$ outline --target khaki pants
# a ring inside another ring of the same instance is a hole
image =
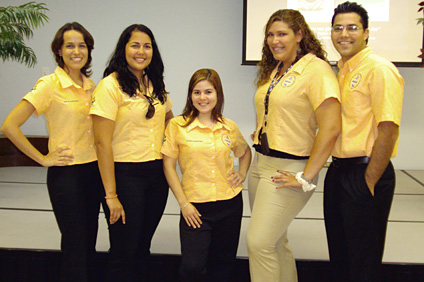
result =
[[[272,182],[271,176],[279,175],[277,170],[283,170],[288,171],[294,174],[303,170],[306,164],[307,160],[298,160],[278,158],[271,157],[256,153],[255,157],[252,164],[249,179],[249,198],[252,211],[250,223],[247,235],[247,244],[249,255],[249,261],[251,278],[251,282],[297,282],[297,276],[296,266],[293,254],[288,244],[287,233],[288,227],[296,215],[300,212],[312,195],[313,191],[305,193],[301,188],[289,188],[275,189],[281,184]],[[318,179],[317,178],[312,181],[316,184]]]

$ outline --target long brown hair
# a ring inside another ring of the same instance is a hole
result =
[[[220,78],[218,74],[215,70],[211,69],[198,69],[192,76],[189,83],[188,91],[185,108],[184,109],[182,115],[187,121],[186,126],[190,125],[195,119],[199,115],[199,111],[194,107],[192,100],[192,93],[194,88],[199,82],[204,80],[209,81],[216,90],[217,98],[217,102],[211,114],[212,120],[222,122],[222,113],[223,109],[224,99],[222,84]]]
[[[296,59],[297,60],[309,53],[312,53],[327,62],[326,53],[322,47],[322,45],[312,32],[301,13],[299,11],[290,9],[282,9],[273,13],[266,24],[265,33],[262,51],[262,58],[258,65],[259,69],[258,69],[256,85],[260,86],[266,83],[269,79],[269,77],[279,61],[275,60],[267,42],[267,35],[270,28],[273,23],[279,21],[286,23],[289,27],[296,34],[300,31],[302,32],[303,38],[300,43],[300,51]]]

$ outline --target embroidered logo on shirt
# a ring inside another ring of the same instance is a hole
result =
[[[284,87],[289,87],[293,85],[296,79],[297,78],[293,75],[291,75],[289,76],[283,80],[282,85]]]
[[[350,88],[352,89],[356,88],[359,84],[361,80],[362,77],[361,74],[358,74],[354,75],[350,83]]]
[[[222,142],[229,147],[231,147],[231,139],[229,135],[227,134],[223,134],[221,137]]]

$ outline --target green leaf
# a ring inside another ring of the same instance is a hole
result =
[[[49,18],[45,13],[49,11],[45,3],[37,3],[33,1],[22,5],[16,6],[0,7],[0,57],[3,61],[10,60],[25,64],[30,67],[33,67],[37,62],[35,54],[33,50],[25,45],[24,38],[29,39],[33,36],[33,29],[38,28],[48,22]]]

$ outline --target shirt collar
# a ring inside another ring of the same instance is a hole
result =
[[[341,58],[338,62],[338,65],[339,69],[344,69],[342,68],[346,67],[350,70],[352,70],[359,66],[365,58],[367,58],[372,52],[371,48],[368,46],[356,54],[346,62],[344,63]]]
[[[191,124],[187,126],[187,132],[191,131],[192,130],[197,127],[202,128],[208,128],[207,126],[201,123],[198,119],[199,118],[195,118],[195,119]],[[229,126],[226,123],[218,121],[213,130],[214,131],[219,129],[224,128],[228,130],[230,130]],[[223,120],[224,121],[224,117]]]
[[[82,87],[75,83],[65,71],[64,69],[58,66],[57,66],[55,70],[55,74],[56,74],[62,87],[63,88],[67,88],[73,86],[76,88],[81,88],[86,91],[91,89],[92,85],[89,80],[85,75],[81,74],[83,81],[83,87]]]

